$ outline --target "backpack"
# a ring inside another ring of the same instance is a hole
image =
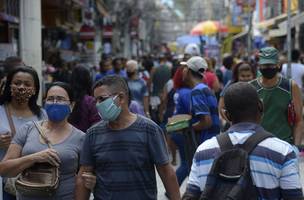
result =
[[[218,142],[222,153],[214,161],[207,179],[205,188],[200,197],[200,200],[254,200],[258,199],[258,193],[255,186],[253,185],[252,178],[250,173],[250,169],[249,156],[252,151],[260,142],[269,137],[273,137],[271,133],[262,130],[255,133],[247,139],[244,144],[240,145],[233,146],[233,145],[227,133],[224,133],[216,136]]]

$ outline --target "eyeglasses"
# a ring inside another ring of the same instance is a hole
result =
[[[115,94],[110,94],[112,95],[105,96],[101,96],[95,97],[97,103],[100,103],[111,97],[114,97],[112,96],[116,95],[113,99],[113,100],[118,96]]]
[[[65,97],[59,96],[50,96],[46,98],[45,103],[53,104],[54,103],[63,104],[67,104],[71,101],[69,99],[68,101]]]

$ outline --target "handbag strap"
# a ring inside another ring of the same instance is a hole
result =
[[[47,137],[42,130],[41,126],[35,121],[33,121],[33,122],[36,127],[38,131],[38,132],[44,141],[48,146],[48,148],[52,149],[52,147],[51,143]]]
[[[3,106],[5,107],[5,110],[9,124],[11,131],[11,135],[14,136],[16,132],[16,131],[13,121],[10,110],[8,106],[8,105]]]

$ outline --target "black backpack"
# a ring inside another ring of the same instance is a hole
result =
[[[205,188],[200,197],[200,200],[254,200],[258,199],[258,194],[256,188],[253,184],[252,179],[250,172],[249,156],[252,151],[260,142],[269,137],[273,137],[272,134],[263,130],[253,134],[253,135],[248,138],[244,144],[240,145],[233,146],[233,145],[227,133],[220,134],[216,137],[221,149],[221,153],[219,157],[215,159],[207,179]]]

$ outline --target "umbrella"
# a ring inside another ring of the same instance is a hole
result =
[[[214,44],[214,45],[218,44],[216,37],[212,36],[201,36],[200,37],[196,35],[184,35],[177,38],[176,41],[179,46],[186,46],[188,44],[195,44],[200,45],[201,41],[202,38],[203,42],[204,40],[206,44]],[[201,37],[201,39],[200,38]]]
[[[227,32],[228,30],[227,26],[224,25],[217,21],[213,21],[207,20],[209,21],[204,21],[194,26],[191,31],[191,35],[211,35],[215,34],[219,32]]]
[[[200,38],[198,36],[188,35],[184,35],[179,37],[176,39],[176,41],[180,46],[183,46],[189,44],[200,44]]]

